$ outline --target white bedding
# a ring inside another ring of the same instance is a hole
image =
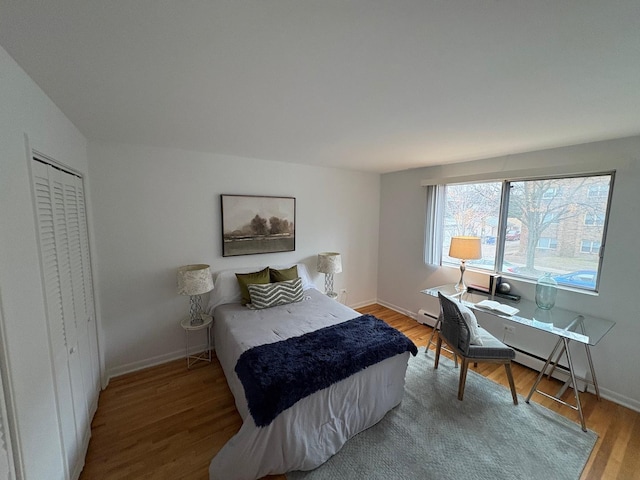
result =
[[[261,310],[251,310],[236,303],[219,305],[213,310],[215,349],[244,422],[240,430],[214,457],[209,468],[210,480],[254,480],[269,474],[278,474],[294,470],[310,470],[320,465],[339,450],[349,438],[379,421],[385,413],[401,401],[409,352],[387,359],[301,400],[278,416],[272,423],[265,427],[257,427],[249,413],[243,387],[234,369],[240,355],[246,350],[258,345],[275,342],[357,317],[359,313],[333,300],[312,288],[305,291],[305,298],[302,302]]]

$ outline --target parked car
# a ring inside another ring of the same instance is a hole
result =
[[[507,241],[515,241],[520,240],[520,232],[518,231],[508,231],[505,237]]]
[[[595,290],[597,277],[597,272],[593,270],[580,270],[561,275],[555,276],[554,278],[558,284],[574,287]]]

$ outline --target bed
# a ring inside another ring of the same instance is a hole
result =
[[[304,264],[297,264],[303,291],[301,301],[259,310],[252,310],[240,304],[240,293],[234,273],[256,269],[237,269],[218,273],[207,310],[214,315],[214,338],[215,350],[243,421],[241,428],[217,454],[211,461],[209,469],[210,480],[254,480],[270,474],[279,474],[295,470],[310,470],[319,466],[339,450],[349,438],[378,422],[391,409],[401,402],[409,351],[392,355],[297,401],[265,423],[255,414],[255,400],[249,405],[247,393],[236,370],[246,355],[271,346],[285,344],[307,335],[314,335],[343,327],[355,321],[361,314],[329,298],[313,287]]]

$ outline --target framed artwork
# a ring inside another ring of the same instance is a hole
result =
[[[295,197],[283,197],[240,195],[223,195],[221,197],[222,225],[222,257],[242,255],[295,251]]]

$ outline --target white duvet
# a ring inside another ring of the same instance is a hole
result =
[[[234,370],[239,356],[246,350],[258,345],[275,342],[357,317],[359,313],[331,299],[314,289],[308,289],[302,302],[261,310],[251,310],[236,303],[219,305],[214,311],[214,333],[216,354],[222,366],[243,422],[242,427],[217,454],[211,462],[209,469],[210,480],[254,480],[270,474],[279,474],[294,470],[310,470],[320,465],[339,450],[349,438],[381,420],[385,413],[401,401],[409,352],[387,359],[301,400],[278,416],[272,423],[265,427],[257,427],[249,413],[243,387]]]

